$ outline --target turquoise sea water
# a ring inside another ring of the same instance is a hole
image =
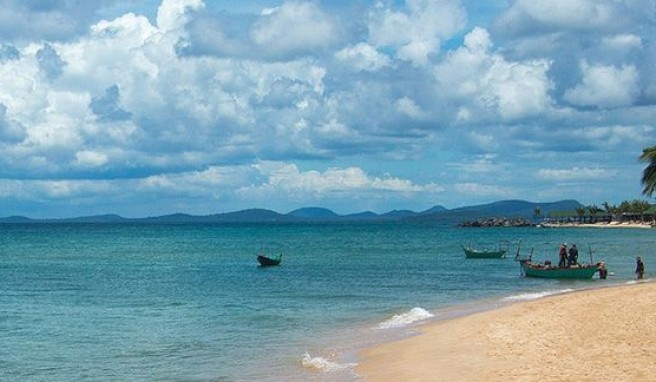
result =
[[[129,224],[0,224],[0,381],[357,381],[353,368],[357,349],[408,334],[419,322],[572,289],[595,287],[632,281],[636,254],[645,259],[647,279],[656,267],[656,230],[643,229],[549,228],[497,228],[481,229],[405,224],[165,225]],[[511,258],[499,260],[465,260],[459,244],[496,245],[501,240],[521,240],[524,254],[534,248],[534,260],[556,260],[558,242],[577,243],[581,251],[580,260],[589,260],[588,248],[593,248],[595,262],[604,259],[612,273],[608,280],[566,281],[521,278],[518,264]],[[254,258],[260,249],[284,252],[283,265],[271,268],[259,268]]]

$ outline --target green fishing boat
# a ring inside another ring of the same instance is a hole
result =
[[[553,266],[550,260],[546,260],[544,263],[532,262],[533,248],[528,257],[521,258],[518,250],[515,260],[519,262],[522,275],[526,277],[546,278],[557,279],[591,279],[596,272],[600,272],[600,279],[606,279],[607,271],[604,262],[593,263],[592,256],[592,247],[589,248],[590,263],[578,263],[577,256],[568,266]]]
[[[484,249],[480,248],[476,248],[470,245],[469,246],[461,245],[462,248],[465,254],[465,257],[469,259],[498,259],[505,258],[509,250],[510,242],[505,240],[501,240],[497,248],[486,248]]]
[[[591,279],[595,273],[600,270],[600,264],[579,264],[568,267],[554,267],[549,264],[534,263],[529,260],[520,260],[520,264],[522,272],[525,277],[552,278],[553,279]]]
[[[506,257],[507,250],[503,249],[494,250],[482,249],[475,249],[470,247],[462,246],[466,258],[479,259],[487,258],[488,259],[492,258],[497,259]]]

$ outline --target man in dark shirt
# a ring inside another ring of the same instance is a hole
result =
[[[573,244],[569,251],[568,265],[571,266],[577,264],[578,256],[578,250],[576,246],[576,244]]]
[[[637,276],[637,279],[642,279],[644,274],[644,264],[640,256],[639,255],[636,259],[636,268],[635,272]]]

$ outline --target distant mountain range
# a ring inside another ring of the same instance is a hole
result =
[[[407,210],[396,210],[381,214],[368,211],[344,215],[340,215],[328,209],[317,207],[300,208],[285,214],[265,209],[249,209],[232,212],[198,216],[181,213],[161,216],[142,218],[127,218],[112,214],[59,219],[35,219],[19,216],[0,218],[0,223],[168,223],[173,224],[196,223],[302,223],[325,222],[401,222],[457,224],[464,221],[492,217],[521,218],[535,218],[535,212],[538,207],[542,216],[548,216],[551,211],[571,211],[574,216],[575,209],[584,205],[574,200],[566,200],[548,203],[539,203],[517,200],[507,200],[485,204],[449,209],[439,205],[424,211],[418,212]]]

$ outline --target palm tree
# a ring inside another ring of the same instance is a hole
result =
[[[539,220],[539,218],[541,215],[542,214],[541,209],[539,206],[536,206],[534,209],[534,215],[536,218],[536,220]]]
[[[586,211],[585,207],[581,206],[576,208],[576,212],[579,218],[579,223],[585,222],[584,221],[584,216]]]
[[[615,220],[616,214],[618,210],[618,207],[607,202],[607,201],[602,203],[602,205],[604,208],[604,210],[610,218],[612,222],[613,221]]]
[[[647,162],[648,164],[643,171],[643,173],[641,181],[644,187],[642,192],[643,194],[651,197],[656,190],[656,146],[652,146],[644,149],[642,154],[638,159],[642,162]]]
[[[640,219],[641,223],[644,223],[644,215],[646,211],[648,211],[651,207],[651,205],[646,201],[636,199],[631,202],[631,204],[633,212],[639,215],[640,215]]]
[[[591,205],[587,207],[590,214],[590,221],[591,223],[596,222],[596,216],[600,211],[599,207],[598,207],[594,204]]]

